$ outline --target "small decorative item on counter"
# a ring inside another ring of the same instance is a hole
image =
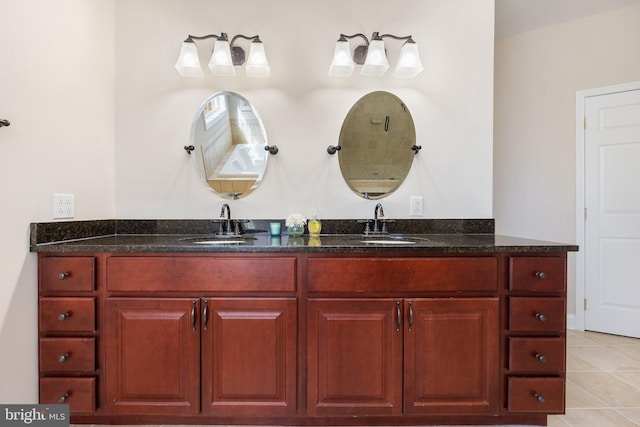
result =
[[[308,228],[310,236],[317,237],[320,235],[321,230],[322,226],[320,220],[318,219],[316,210],[314,209],[312,213],[312,218],[308,223]]]
[[[272,222],[269,224],[270,228],[270,235],[273,236],[280,236],[281,232],[281,223],[279,222]]]
[[[306,217],[301,214],[297,213],[293,213],[286,218],[285,225],[287,226],[288,234],[291,236],[301,236],[304,232],[304,228],[307,221]]]

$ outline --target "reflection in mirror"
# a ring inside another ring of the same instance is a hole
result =
[[[380,91],[370,93],[361,98],[351,109],[344,120],[339,137],[340,150],[338,155],[341,173],[349,187],[358,195],[367,199],[380,199],[390,194],[398,188],[406,177],[413,161],[414,153],[411,147],[415,145],[416,138],[414,124],[411,114],[400,98],[388,92]]]
[[[263,178],[267,166],[268,152],[264,150],[267,143],[266,133],[259,114],[243,96],[230,92],[219,92],[208,98],[199,109],[194,118],[191,130],[191,144],[194,148],[192,157],[197,172],[211,190],[225,199],[237,199],[248,194],[259,185]]]

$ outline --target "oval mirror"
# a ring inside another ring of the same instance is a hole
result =
[[[401,99],[389,92],[377,91],[368,94],[358,100],[348,113],[341,128],[339,143],[341,149],[338,153],[340,170],[348,186],[358,195],[367,199],[380,199],[390,194],[399,187],[408,174],[415,154],[412,149],[416,140],[414,122],[408,109]]]
[[[259,115],[255,109],[244,97],[232,92],[219,92],[206,99],[199,109],[194,118],[191,130],[190,143],[194,148],[192,155],[195,167],[199,175],[210,189],[220,196],[227,199],[237,199],[247,195],[259,185],[265,173],[269,153],[264,149],[268,144],[265,130]]]

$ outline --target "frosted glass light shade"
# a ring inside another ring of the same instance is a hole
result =
[[[254,42],[250,43],[250,48],[246,66],[246,75],[250,77],[261,77],[265,78],[270,76],[270,67],[266,57],[263,42]]]
[[[349,43],[348,41],[338,41],[335,47],[333,59],[329,71],[330,76],[346,77],[351,75],[354,69],[355,65],[352,59]]]
[[[231,56],[230,47],[228,40],[223,40],[219,39],[215,41],[213,53],[210,61],[208,65],[209,68],[214,75],[235,76],[236,72],[234,68]]]
[[[184,77],[203,77],[203,74],[200,63],[196,44],[192,41],[184,41],[182,45],[179,57],[175,65],[175,67],[180,75]]]
[[[373,39],[368,46],[367,55],[361,73],[362,75],[379,76],[383,75],[389,67],[389,64],[387,59],[383,40],[377,40]]]
[[[423,69],[418,50],[417,42],[407,42],[402,46],[397,65],[392,76],[399,77],[412,78],[417,76]]]

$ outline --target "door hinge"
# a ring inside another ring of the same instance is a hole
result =
[[[584,128],[586,131],[587,127],[587,118],[588,117],[584,116]]]
[[[588,215],[587,214],[587,208],[584,208],[584,219],[586,220]]]
[[[584,298],[584,311],[588,310],[587,309],[587,300],[588,299]]]

